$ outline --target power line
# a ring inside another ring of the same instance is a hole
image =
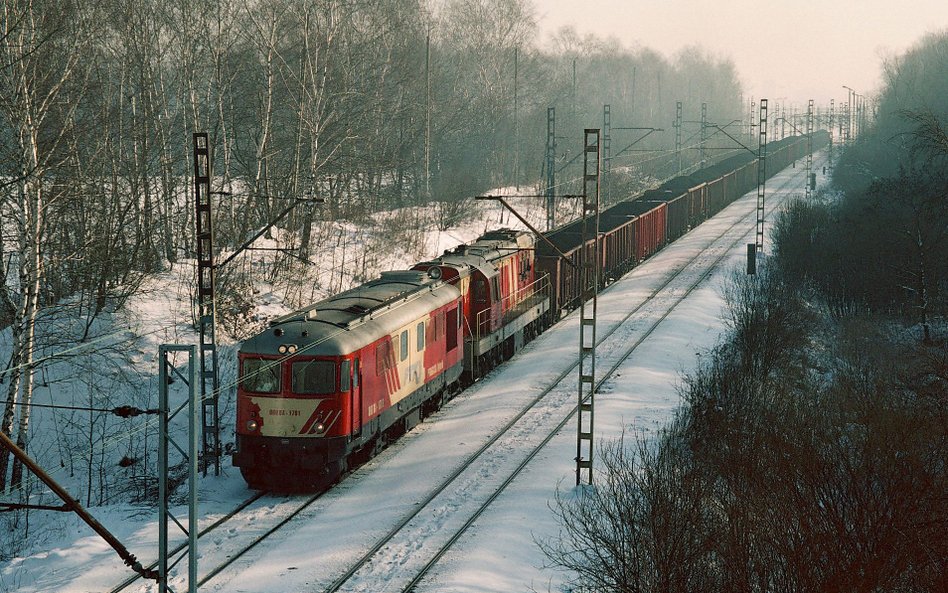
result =
[[[109,408],[88,407],[80,406],[70,406],[54,404],[44,404],[33,402],[28,403],[22,402],[12,402],[12,406],[51,409],[91,412],[110,413],[125,418],[136,417],[140,415],[148,415],[160,413],[158,409],[143,409],[132,406],[126,405]]]

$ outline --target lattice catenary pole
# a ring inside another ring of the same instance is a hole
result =
[[[811,196],[811,192],[813,188],[812,155],[813,116],[814,100],[810,99],[808,103],[806,121],[807,151],[805,165],[806,178],[805,179],[805,199],[808,201]]]
[[[678,167],[678,174],[680,175],[682,171],[682,101],[676,101],[676,118],[674,124],[676,137],[675,138],[675,145]]]
[[[701,104],[701,117],[700,140],[700,162],[703,169],[706,165],[706,153],[707,131],[707,103],[703,102]]]
[[[601,158],[600,129],[584,129],[584,140],[583,206],[581,232],[580,282],[581,281],[579,382],[577,426],[576,486],[583,482],[583,474],[586,473],[586,483],[593,484],[593,453],[596,344],[596,316],[597,308],[599,245],[600,168]]]
[[[546,183],[545,194],[546,208],[547,230],[550,231],[555,227],[555,201],[554,197],[555,187],[555,169],[556,165],[555,161],[556,149],[555,122],[555,107],[548,107],[547,114],[546,168]]]
[[[835,99],[830,100],[829,112],[828,129],[830,138],[829,147],[829,162],[831,166],[833,162],[835,134],[834,136],[835,108]]]
[[[215,476],[220,474],[219,390],[218,359],[216,345],[216,333],[215,274],[210,181],[211,177],[211,154],[207,133],[194,133],[194,185],[197,258],[197,296],[200,370],[199,379],[199,393],[202,404],[203,446],[202,451],[203,471],[206,476],[209,465],[213,464]]]
[[[611,170],[611,104],[603,104],[603,111],[602,146],[602,160],[603,182],[606,186],[606,192],[610,191],[608,188]]]
[[[159,449],[158,453],[159,473],[159,544],[158,593],[174,593],[168,583],[170,570],[187,555],[188,559],[188,593],[197,593],[198,529],[197,486],[198,458],[198,428],[196,393],[195,385],[199,382],[195,364],[195,346],[161,345],[159,349]],[[187,499],[188,509],[187,528],[171,511],[174,486],[180,479],[180,473],[171,474],[171,467],[179,468],[182,464],[178,462],[172,462],[170,456],[174,450],[182,455],[187,477]],[[172,524],[181,530],[187,538],[188,546],[177,559],[173,559],[169,547],[169,528]],[[187,440],[183,447],[180,441],[182,431],[172,430],[171,425],[186,406],[187,410],[185,435]],[[170,356],[179,352],[187,354],[187,369],[184,374],[174,367]],[[186,389],[176,398],[172,398],[170,386],[175,383],[175,376]]]
[[[757,178],[758,183],[757,196],[757,212],[756,239],[755,243],[757,252],[762,252],[763,248],[764,231],[766,164],[768,122],[767,116],[768,108],[768,100],[762,98],[760,101],[758,142],[759,144]]]

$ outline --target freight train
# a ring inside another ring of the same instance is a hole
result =
[[[438,408],[458,390],[509,357],[568,310],[580,304],[578,265],[583,245],[577,221],[547,233],[550,244],[526,232],[504,229],[488,232],[473,243],[460,246],[408,270],[383,272],[379,278],[272,321],[268,329],[242,343],[238,353],[238,370],[236,442],[233,461],[251,488],[283,491],[323,489],[338,479],[349,467],[365,461]],[[599,233],[584,244],[591,253],[592,241],[599,241],[599,277],[605,285],[757,185],[757,160],[740,154],[688,177],[678,177],[632,200],[622,202],[601,212]],[[797,137],[769,145],[768,170],[777,172],[805,154],[806,140]],[[828,134],[814,134],[814,150],[828,143]]]

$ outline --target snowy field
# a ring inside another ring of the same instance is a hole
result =
[[[521,409],[536,387],[546,383],[577,355],[577,323],[575,313],[552,328],[518,355],[446,405],[439,412],[323,496],[280,531],[205,585],[201,590],[266,593],[321,590],[436,485]],[[680,380],[720,338],[723,332],[721,286],[728,273],[744,265],[745,243],[753,240],[756,190],[738,201],[616,282],[599,297],[599,327],[614,323],[663,285],[681,265],[692,260],[738,219],[746,219],[716,244],[734,246],[712,273],[658,325],[597,396],[596,427],[597,439],[615,439],[624,430],[653,431],[665,423],[677,405]],[[435,592],[560,591],[561,575],[548,568],[535,542],[556,536],[557,526],[548,507],[557,488],[569,492],[574,481],[575,422],[571,422],[552,440],[444,558],[417,590]],[[67,592],[108,591],[130,573],[106,544],[70,515],[51,518],[35,513],[31,520],[50,522],[46,550],[0,565],[0,591]],[[510,436],[432,514],[419,515],[411,535],[383,550],[348,590],[375,592],[400,589],[397,576],[426,545],[455,522],[461,509],[478,498],[482,485],[520,456],[530,438],[528,434]],[[144,506],[114,505],[91,508],[92,512],[145,563],[157,555],[157,524],[154,510]],[[259,501],[234,525],[227,524],[200,545],[201,562],[210,565],[225,553],[214,550],[283,514],[302,498],[267,496]],[[204,525],[251,495],[236,470],[225,466],[224,476],[203,478],[199,498]],[[768,182],[768,207],[803,192],[803,167],[784,170]],[[559,406],[549,405],[533,421],[539,426],[563,416],[575,398],[575,379]],[[479,234],[484,228],[473,228],[432,237],[434,254]],[[630,342],[647,327],[649,310],[644,306],[641,318],[632,317],[621,339]],[[141,583],[128,591],[156,591],[156,585]],[[813,158],[815,172],[825,164],[825,152]],[[175,590],[186,590],[184,579],[175,579]],[[700,256],[693,265],[710,262],[711,257]],[[169,301],[166,311],[181,308]]]

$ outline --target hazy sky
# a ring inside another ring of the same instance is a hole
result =
[[[810,97],[825,105],[832,98],[838,102],[846,100],[845,84],[862,94],[880,87],[882,57],[901,53],[926,33],[948,29],[948,0],[910,0],[883,2],[878,0],[713,0],[534,0],[541,34],[548,35],[566,25],[573,25],[580,34],[593,33],[601,37],[615,37],[628,47],[645,46],[671,57],[685,46],[698,44],[715,55],[733,59],[746,91],[753,96],[804,104]]]

